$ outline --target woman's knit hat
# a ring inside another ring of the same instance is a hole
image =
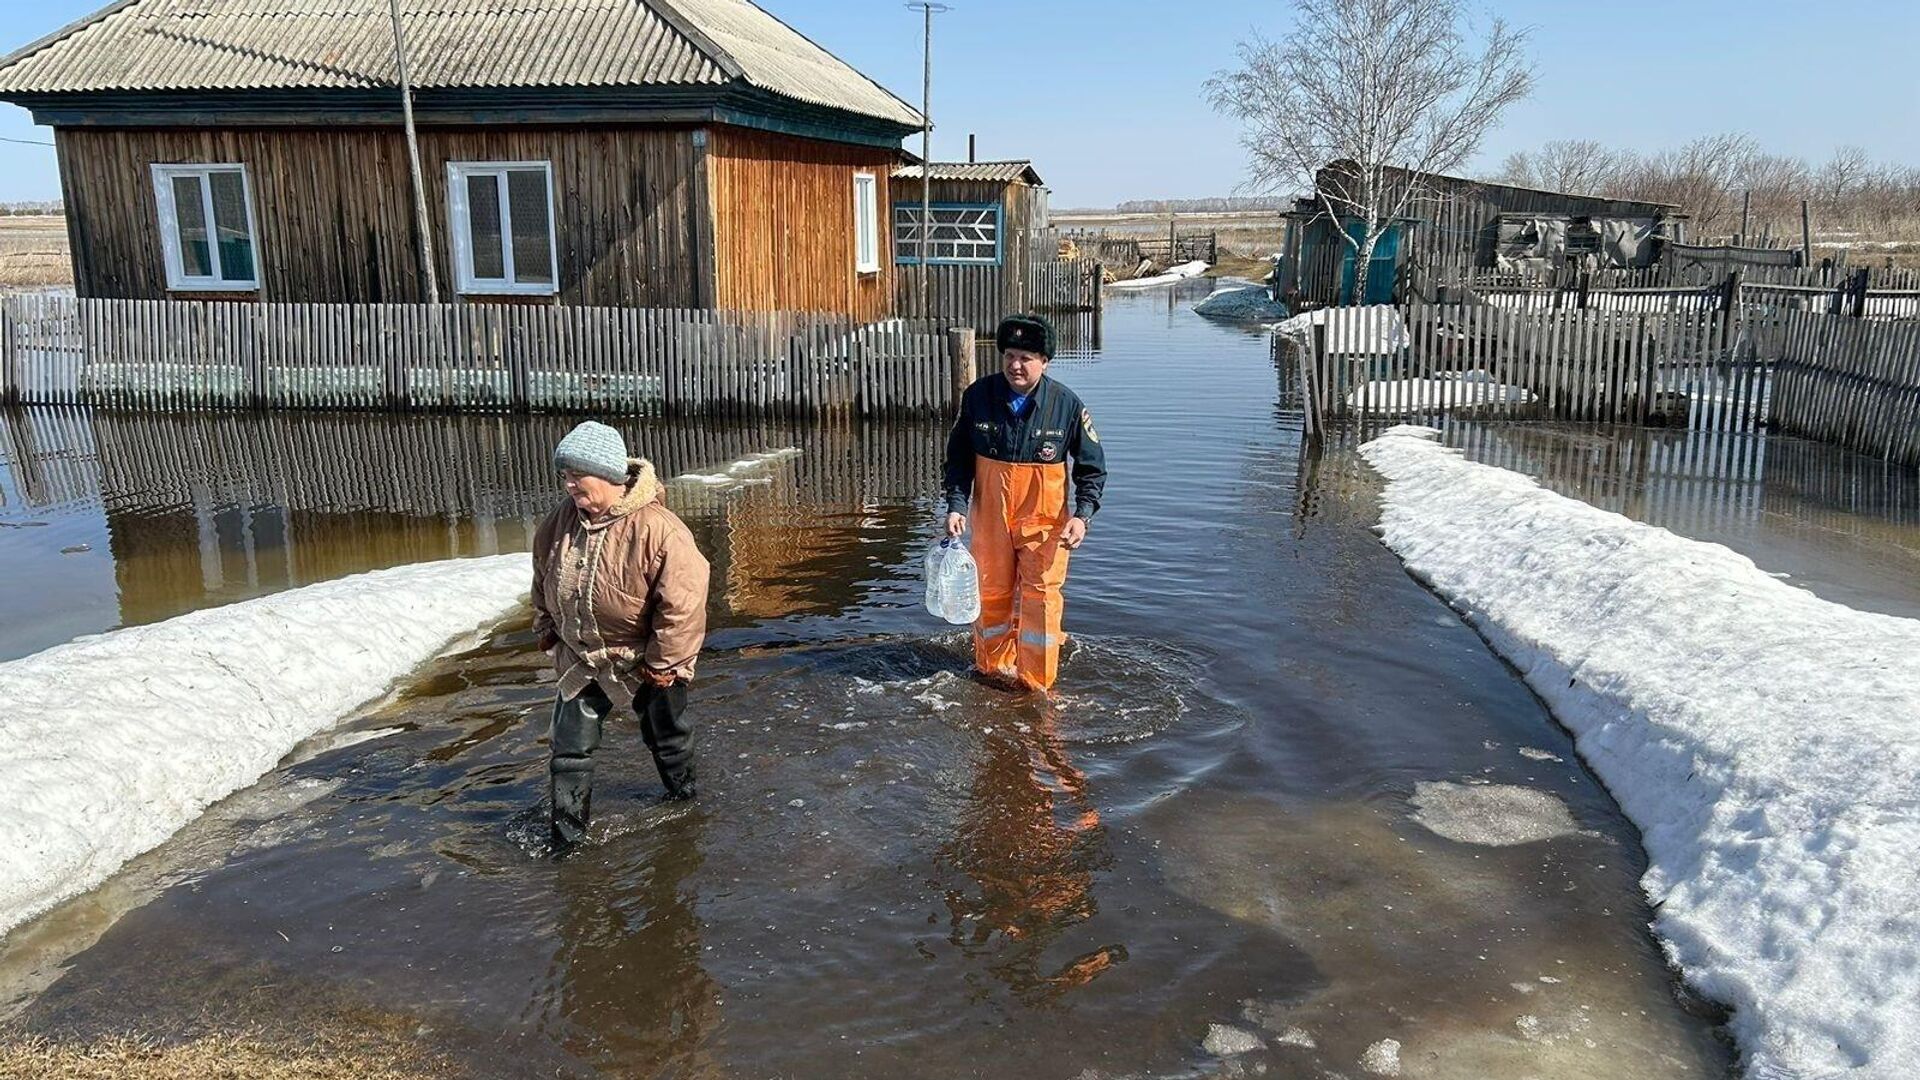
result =
[[[613,483],[624,483],[628,475],[628,454],[622,437],[616,429],[598,422],[586,421],[575,427],[559,442],[553,453],[553,465],[556,470],[569,470],[598,477]]]

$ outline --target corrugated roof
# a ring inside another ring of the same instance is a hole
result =
[[[1009,160],[984,162],[932,162],[932,177],[934,181],[973,181],[1006,182],[1024,181],[1038,186],[1042,182],[1029,160]],[[895,179],[918,180],[922,174],[922,167],[918,163],[897,167],[892,174]]]
[[[481,88],[720,86],[737,80],[796,100],[917,126],[921,118],[911,107],[747,0],[399,0],[412,81],[418,89]],[[388,87],[397,83],[388,0],[123,0],[0,61],[0,93],[335,89]]]

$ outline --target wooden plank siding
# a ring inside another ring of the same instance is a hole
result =
[[[858,319],[877,319],[893,314],[893,275],[889,175],[898,155],[887,149],[825,142],[725,126],[710,127],[706,168],[713,209],[714,307],[748,311],[817,311],[848,315]],[[867,171],[876,177],[879,269],[871,273],[856,273],[852,176]]]
[[[253,196],[261,290],[233,298],[311,302],[417,302],[422,300],[405,143],[399,129],[345,127],[316,129],[59,129],[57,139],[78,296],[122,299],[209,298],[204,293],[168,294],[150,165],[157,163],[238,163],[246,165]],[[443,299],[454,299],[446,189],[447,162],[544,160],[552,162],[560,303],[571,305],[685,307],[696,305],[699,262],[695,216],[701,212],[691,128],[499,126],[481,129],[424,129],[420,135],[422,163]]]
[[[1032,225],[1035,204],[1040,190],[1029,184],[995,181],[935,179],[927,196],[932,203],[997,204],[1001,207],[1001,258],[999,264],[932,264],[926,268],[926,300],[921,295],[919,266],[913,263],[896,265],[896,309],[901,315],[925,316],[991,333],[1002,316],[1034,307],[1034,258],[1037,253]],[[922,183],[917,179],[895,180],[889,216],[894,205],[920,206]],[[885,257],[890,261],[897,257],[891,247]]]

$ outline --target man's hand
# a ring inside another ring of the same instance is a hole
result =
[[[1083,518],[1076,516],[1070,518],[1061,531],[1061,543],[1069,550],[1075,549],[1081,545],[1085,538],[1087,531],[1087,521]]]
[[[963,534],[966,528],[967,518],[965,514],[951,512],[946,515],[945,527],[946,535],[952,538],[957,538]]]
[[[643,672],[648,682],[655,687],[661,689],[671,688],[677,680],[677,676],[670,672],[660,672],[650,668],[642,668]]]

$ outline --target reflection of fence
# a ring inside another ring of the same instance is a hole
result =
[[[1416,304],[1403,309],[1381,306],[1326,310],[1309,337],[1290,343],[1280,358],[1282,378],[1299,385],[1308,432],[1318,434],[1330,423],[1358,417],[1427,420],[1448,414],[1672,425],[1700,431],[1745,432],[1763,423],[1909,464],[1920,464],[1920,322],[1851,318],[1808,311],[1750,305],[1723,311],[1701,306],[1651,311]]]
[[[102,500],[115,512],[142,514],[192,505],[279,506],[299,511],[401,513],[441,519],[538,517],[560,498],[550,463],[552,448],[575,421],[567,417],[402,416],[380,413],[146,413],[108,410],[35,407],[0,411],[0,462],[25,504],[36,506]],[[945,430],[930,424],[824,424],[808,422],[657,419],[642,423],[617,421],[634,452],[649,457],[664,477],[704,471],[771,449],[794,446],[803,452],[790,466],[811,496],[855,507],[871,500],[915,497],[935,490]],[[675,505],[703,506],[717,498],[695,483],[675,493]]]
[[[951,404],[950,335],[930,323],[904,320],[864,323],[837,315],[490,305],[273,304],[187,301],[133,301],[37,297],[0,300],[0,396],[15,403],[53,404],[90,403],[153,409],[257,407],[414,410],[589,410],[626,414],[770,415],[938,413]]]

